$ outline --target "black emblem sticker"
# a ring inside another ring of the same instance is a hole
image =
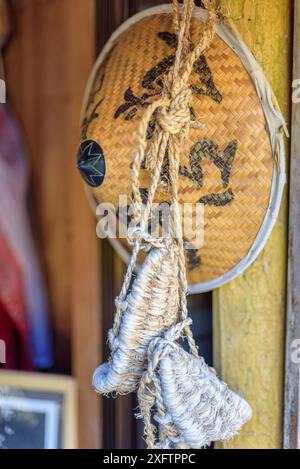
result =
[[[87,140],[82,142],[79,149],[77,157],[77,167],[82,177],[86,183],[93,187],[99,187],[103,182],[105,176],[106,168],[105,163],[104,154],[102,149],[98,143],[92,140]]]

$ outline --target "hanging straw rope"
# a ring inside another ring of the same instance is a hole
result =
[[[124,280],[121,291],[116,301],[116,313],[113,328],[113,334],[117,338],[123,313],[126,309],[126,298],[136,264],[139,251],[145,248],[145,244],[152,244],[157,245],[158,240],[148,235],[146,228],[154,197],[159,185],[164,158],[168,155],[172,195],[173,235],[179,247],[179,258],[180,308],[182,320],[187,319],[187,303],[186,299],[187,289],[184,249],[182,233],[180,208],[178,200],[178,186],[180,153],[192,125],[190,111],[192,95],[188,82],[194,63],[203,52],[210,44],[214,36],[216,16],[215,11],[210,1],[205,0],[204,4],[208,11],[208,18],[204,28],[202,39],[194,49],[190,52],[189,45],[190,26],[194,5],[194,0],[185,0],[180,14],[178,0],[173,0],[174,13],[173,22],[175,31],[178,35],[178,46],[175,59],[174,67],[165,78],[162,98],[150,105],[145,112],[139,128],[139,145],[133,159],[132,170],[133,219],[137,225],[129,232],[130,241],[133,245],[132,256]],[[151,177],[151,185],[149,190],[147,203],[144,212],[142,208],[142,203],[139,178],[141,165],[146,156],[146,161],[151,161],[152,172]],[[150,121],[155,113],[158,126],[150,146],[147,141],[147,129]],[[185,331],[192,353],[198,355],[197,349],[190,328],[186,326]]]
[[[133,159],[132,170],[133,218],[135,225],[129,233],[129,240],[133,245],[132,257],[127,270],[119,297],[116,300],[116,313],[110,341],[112,345],[119,334],[122,315],[126,310],[127,304],[126,299],[139,252],[146,244],[155,245],[159,242],[166,243],[166,239],[162,240],[154,239],[146,233],[146,227],[150,215],[154,197],[160,182],[162,168],[164,159],[168,157],[172,202],[172,226],[173,242],[178,243],[179,302],[181,322],[172,329],[169,334],[175,340],[184,330],[192,354],[197,357],[198,351],[190,327],[190,320],[187,320],[188,313],[187,306],[187,283],[180,207],[178,199],[180,155],[184,144],[188,136],[191,125],[190,107],[192,98],[192,94],[188,82],[194,63],[203,52],[210,44],[214,36],[216,15],[211,3],[205,0],[205,5],[208,11],[208,18],[205,25],[202,38],[196,47],[191,52],[190,45],[190,28],[194,5],[194,0],[184,0],[181,16],[177,0],[173,0],[174,15],[173,20],[174,29],[178,36],[178,45],[173,69],[165,76],[162,97],[149,106],[145,112],[139,128],[139,145]],[[155,340],[148,351],[148,369],[141,380],[138,394],[140,403],[141,413],[144,419],[146,439],[149,447],[154,447],[155,441],[155,429],[151,422],[151,409],[155,401],[159,417],[163,419],[166,413],[159,381],[156,376],[155,369],[164,352],[155,350]],[[143,211],[139,179],[141,165],[144,160],[151,162],[151,182],[146,206]],[[147,128],[154,114],[158,125],[150,145],[147,141]],[[173,442],[176,437],[172,426],[165,426],[160,440],[164,440],[171,435]],[[154,381],[154,389],[150,390],[148,384]]]

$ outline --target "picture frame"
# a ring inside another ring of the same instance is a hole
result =
[[[0,370],[0,448],[7,449],[77,449],[78,428],[77,423],[77,387],[74,378],[67,376],[44,373],[21,372],[15,371]]]

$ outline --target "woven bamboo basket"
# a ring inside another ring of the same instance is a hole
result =
[[[190,82],[193,93],[191,117],[204,125],[200,128],[192,128],[181,155],[179,203],[204,204],[204,242],[201,247],[185,251],[190,294],[215,288],[237,276],[256,258],[266,242],[277,217],[285,181],[284,152],[284,138],[281,130],[285,124],[263,72],[251,53],[227,21],[220,21],[217,26],[217,33],[210,48],[195,63]],[[163,76],[173,64],[178,39],[172,31],[172,5],[162,5],[142,12],[129,19],[113,34],[98,58],[88,84],[83,107],[82,130],[82,145],[79,154],[79,164],[85,165],[91,153],[83,153],[90,143],[95,146],[97,158],[93,168],[97,173],[91,178],[83,171],[92,203],[108,202],[118,207],[119,195],[131,196],[130,166],[133,153],[137,146],[139,122],[146,107],[160,96]],[[200,40],[207,11],[196,7],[192,21],[191,48]],[[110,239],[114,246],[127,263],[130,256],[130,249],[124,239]],[[156,198],[157,202],[169,201],[167,168],[165,168],[165,181]],[[147,167],[142,169],[143,195],[146,199],[150,181]],[[156,124],[154,119],[148,130],[149,143]]]

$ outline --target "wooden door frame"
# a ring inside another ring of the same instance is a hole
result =
[[[287,295],[286,349],[285,372],[285,400],[284,423],[284,449],[300,449],[300,371],[299,354],[300,332],[300,235],[299,231],[300,221],[300,103],[292,102],[291,138],[290,171],[289,227],[288,272]],[[300,79],[300,0],[295,0],[294,5],[294,40],[293,63],[293,80]]]

